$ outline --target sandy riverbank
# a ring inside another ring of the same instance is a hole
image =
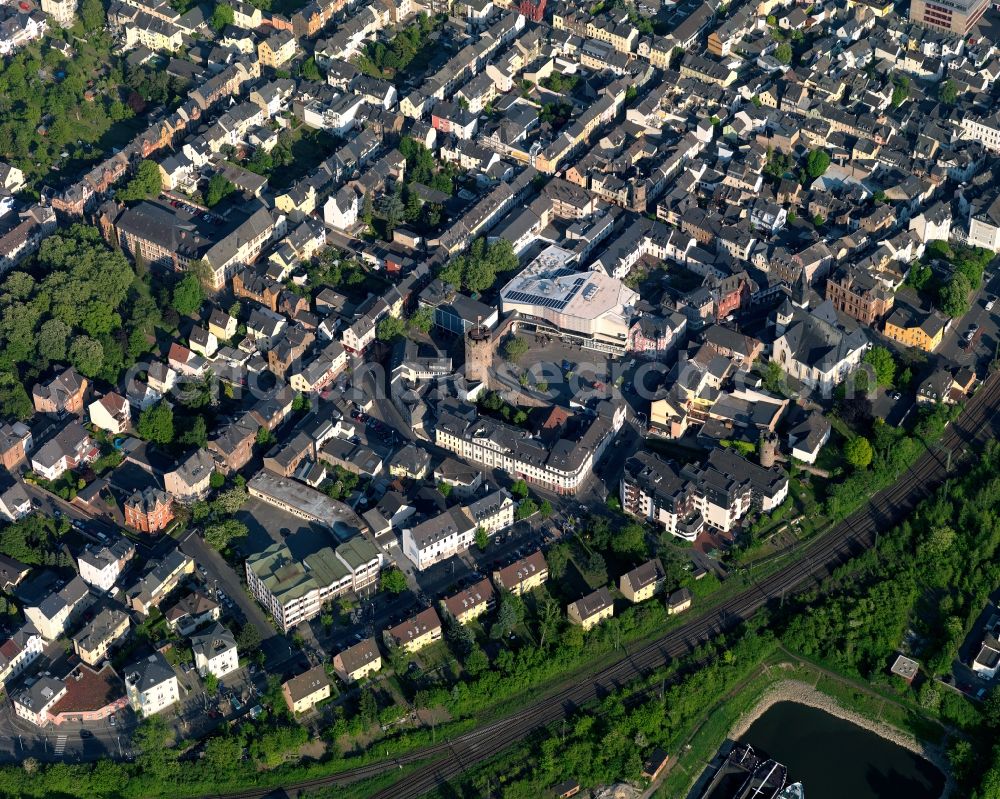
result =
[[[754,707],[738,719],[729,733],[730,740],[739,740],[756,720],[775,704],[786,701],[794,702],[822,710],[836,717],[849,721],[921,756],[937,766],[946,776],[946,782],[941,799],[957,796],[956,789],[950,774],[950,767],[944,750],[937,746],[922,743],[913,736],[885,722],[872,719],[843,707],[833,698],[800,681],[788,679],[776,683],[769,688]]]

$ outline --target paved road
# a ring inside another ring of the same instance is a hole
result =
[[[277,664],[285,664],[294,661],[298,656],[285,637],[278,634],[260,607],[246,592],[233,568],[195,532],[189,531],[180,542],[180,549],[204,567],[207,573],[205,577],[207,586],[213,590],[220,588],[238,607],[244,619],[253,624],[260,634],[262,641],[261,648],[267,659],[267,668],[273,668]]]
[[[984,366],[990,362],[997,353],[1000,342],[1000,301],[990,311],[985,308],[989,297],[1000,296],[1000,269],[992,274],[987,273],[982,290],[977,293],[967,314],[960,320],[955,320],[945,335],[937,353],[959,364]],[[978,325],[983,331],[976,346],[970,351],[960,346],[961,337],[973,324]],[[989,268],[995,268],[998,262],[994,262]]]

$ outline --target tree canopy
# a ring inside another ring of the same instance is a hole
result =
[[[117,194],[118,199],[125,202],[147,199],[156,195],[162,190],[162,177],[158,166],[154,161],[146,159],[140,163],[134,175],[124,188],[120,189]]]
[[[480,238],[474,242],[467,253],[457,256],[440,271],[439,276],[442,281],[456,287],[472,292],[482,292],[492,287],[498,275],[512,271],[518,267],[518,259],[509,241],[499,239],[488,246],[484,238]]]

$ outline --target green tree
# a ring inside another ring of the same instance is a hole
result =
[[[103,30],[105,23],[105,13],[103,3],[99,0],[82,0],[79,9],[80,16],[85,30],[89,33],[93,33]]]
[[[518,506],[515,515],[518,520],[522,520],[528,518],[538,511],[538,504],[530,497],[521,501]]]
[[[140,163],[133,178],[128,182],[124,188],[118,191],[117,198],[123,202],[127,202],[147,199],[156,195],[162,190],[162,180],[160,171],[156,162],[147,159]]]
[[[386,342],[391,342],[402,336],[405,331],[405,324],[401,319],[391,316],[387,316],[380,320],[377,326],[376,333],[379,340]]]
[[[956,103],[958,96],[957,84],[951,79],[947,79],[938,86],[938,98],[943,104],[952,105]]]
[[[215,490],[222,488],[225,484],[225,476],[221,473],[217,471],[213,471],[210,477],[210,487]]]
[[[209,696],[213,696],[217,695],[219,687],[219,680],[214,674],[208,673],[204,679],[205,688],[206,692]]]
[[[205,526],[204,539],[210,546],[219,551],[225,550],[234,539],[245,537],[248,532],[248,527],[237,519],[229,518]]]
[[[220,172],[216,172],[211,177],[207,186],[204,197],[205,205],[211,208],[215,206],[231,193],[235,191],[235,186]],[[222,6],[216,6],[217,10]]]
[[[900,75],[896,75],[893,80],[893,90],[891,99],[891,103],[894,108],[898,108],[909,96],[910,81],[908,77]]]
[[[318,82],[322,80],[322,76],[313,56],[309,56],[300,64],[299,71],[300,76],[306,80]]]
[[[225,3],[219,3],[215,6],[210,23],[213,29],[218,32],[222,31],[226,26],[234,24],[234,9],[229,5]]]
[[[618,554],[639,557],[644,556],[647,551],[645,536],[645,531],[640,524],[632,523],[626,525],[613,535],[611,542],[611,550]]]
[[[827,170],[831,162],[830,155],[823,149],[818,148],[811,151],[807,157],[806,172],[810,178],[815,179],[823,175]]]
[[[257,649],[262,641],[260,633],[254,625],[248,621],[242,625],[236,637],[237,646],[242,651],[247,652],[251,652]]]
[[[477,527],[475,534],[475,543],[478,549],[482,552],[486,550],[489,545],[490,538],[486,529],[482,527]]]
[[[139,437],[156,444],[165,445],[171,443],[174,438],[174,421],[172,408],[165,401],[161,401],[156,404],[142,411],[140,415],[136,430]]]
[[[211,503],[212,511],[218,516],[233,515],[241,509],[248,497],[248,492],[245,486],[236,485],[232,488],[219,494]]]
[[[67,356],[67,342],[71,331],[68,325],[60,319],[49,319],[41,325],[38,336],[38,351],[40,356],[48,361],[60,362],[65,360]]]
[[[522,500],[528,497],[529,491],[527,483],[524,479],[518,479],[513,482],[510,489],[511,494],[515,499]]]
[[[490,637],[495,640],[505,639],[522,620],[524,615],[524,603],[520,598],[508,591],[502,591],[495,621],[490,629]]]
[[[893,386],[896,368],[896,363],[892,354],[886,347],[880,346],[876,346],[867,352],[863,358],[864,362],[872,366],[875,372],[878,385],[885,387]]]
[[[172,306],[177,313],[186,316],[190,316],[199,310],[204,300],[204,294],[200,280],[194,273],[188,272],[174,287],[172,297]]]
[[[947,283],[943,284],[939,290],[938,307],[945,314],[954,318],[961,317],[969,310],[969,297],[972,287],[967,277],[963,273],[955,272]]]
[[[400,594],[407,589],[407,582],[405,576],[402,571],[397,568],[392,568],[382,573],[380,580],[380,586],[382,590],[392,594]]]
[[[24,421],[32,417],[34,410],[33,404],[22,382],[16,375],[9,371],[3,370],[0,374],[0,415],[6,418],[13,418]]]
[[[792,48],[788,42],[782,42],[777,47],[774,54],[777,61],[782,64],[787,65],[791,63],[793,55]]]
[[[204,448],[207,443],[207,428],[206,423],[203,417],[197,416],[192,421],[190,425],[178,438],[178,442],[182,444]]]
[[[569,545],[565,543],[560,543],[551,548],[547,554],[547,560],[550,576],[557,580],[561,579],[564,575],[569,564],[571,551]]]
[[[763,368],[762,377],[762,384],[765,390],[773,394],[783,396],[787,394],[788,390],[787,376],[778,362],[774,360],[769,360]]]
[[[871,444],[866,437],[858,436],[845,443],[843,450],[845,461],[854,468],[860,470],[865,469],[871,464],[873,457],[873,450]]]
[[[524,338],[517,336],[511,336],[504,342],[503,349],[503,355],[505,359],[513,363],[517,362],[529,351],[530,347],[528,343]]]
[[[427,306],[420,306],[410,317],[408,322],[411,328],[418,330],[427,335],[433,327],[434,313],[432,309]]]
[[[101,343],[95,339],[85,335],[81,335],[74,339],[69,349],[69,360],[78,371],[85,376],[93,378],[100,372],[104,362],[104,352]]]

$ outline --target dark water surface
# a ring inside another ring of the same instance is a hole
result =
[[[945,782],[944,775],[930,762],[900,746],[852,723],[806,705],[786,701],[775,704],[758,719],[741,739],[787,766],[789,780],[803,782],[806,799],[939,799]]]

